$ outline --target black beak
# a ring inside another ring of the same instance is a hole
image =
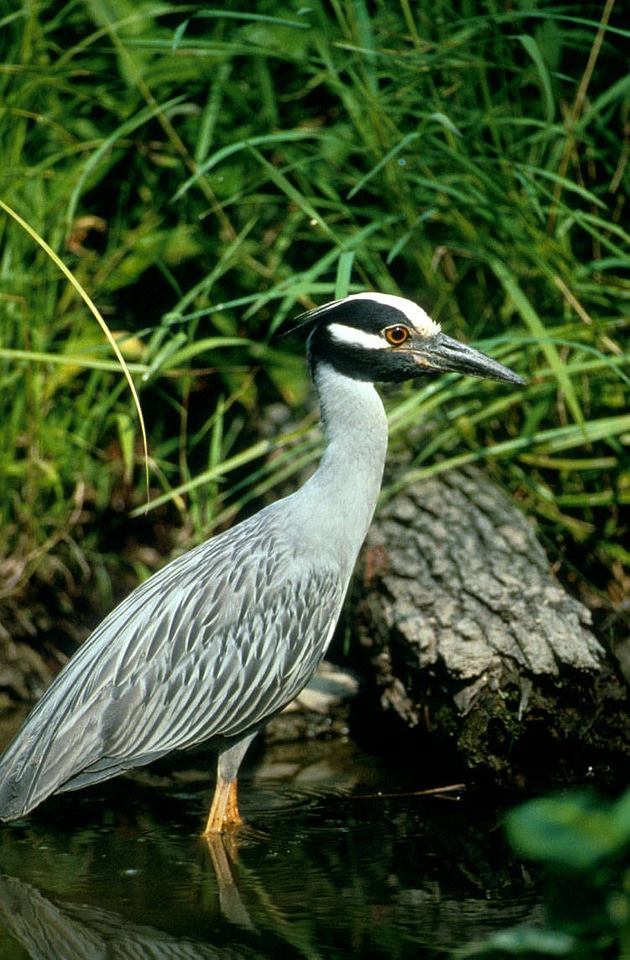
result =
[[[469,346],[440,333],[415,351],[415,360],[421,367],[444,372],[456,372],[484,379],[488,379],[524,385],[525,381],[518,375],[502,364]]]

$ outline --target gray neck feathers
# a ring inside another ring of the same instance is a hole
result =
[[[318,470],[294,497],[296,507],[309,512],[305,519],[306,529],[313,531],[322,545],[327,541],[342,560],[349,576],[372,519],[381,486],[388,437],[387,422],[383,405],[373,384],[344,376],[326,362],[315,364],[314,379],[319,398],[322,418],[327,440],[327,446]]]

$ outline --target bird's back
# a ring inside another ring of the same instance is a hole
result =
[[[237,527],[178,558],[136,590],[104,620],[75,655],[37,705],[0,761],[0,819],[14,819],[26,813],[52,793],[86,786],[174,751],[212,740],[218,749],[251,733],[286,705],[309,679],[323,655],[341,609],[348,578],[329,555],[302,549],[298,537],[287,537],[282,517],[288,501],[281,501]]]

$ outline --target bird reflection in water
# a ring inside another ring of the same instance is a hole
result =
[[[277,956],[280,948],[283,956],[290,956],[293,952],[291,946],[285,942],[275,944],[269,953],[262,949],[261,938],[241,898],[236,875],[236,837],[213,836],[206,841],[216,876],[221,914],[230,926],[229,943],[216,945],[183,936],[177,936],[150,925],[136,923],[117,913],[93,906],[44,895],[36,886],[11,876],[0,876],[0,922],[31,956],[40,960],[94,960],[99,957],[124,960],[167,960],[189,959],[234,960]],[[227,938],[223,929],[222,939]]]

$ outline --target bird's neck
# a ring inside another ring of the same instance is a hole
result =
[[[344,376],[327,363],[319,362],[314,365],[313,376],[320,403],[321,414],[327,440],[326,450],[317,471],[303,488],[309,508],[318,514],[311,518],[311,524],[319,523],[323,536],[332,536],[332,543],[346,543],[349,563],[352,567],[372,519],[381,487],[388,437],[387,421],[382,402],[373,384]]]

